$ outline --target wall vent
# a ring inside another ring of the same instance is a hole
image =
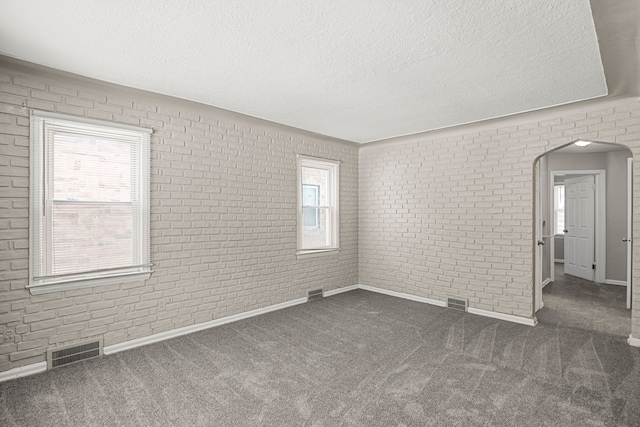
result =
[[[47,361],[48,369],[50,369],[65,365],[95,357],[102,355],[102,339],[69,347],[61,348],[47,351]]]
[[[447,301],[447,307],[453,309],[461,311],[466,311],[466,301],[464,300],[456,299],[452,298],[448,298]]]
[[[324,298],[323,297],[323,290],[321,289],[316,289],[318,290],[309,291],[308,294],[308,300],[309,302],[315,300]]]

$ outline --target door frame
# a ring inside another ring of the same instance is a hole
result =
[[[541,212],[541,170],[540,166],[543,156],[539,156],[534,163],[534,235],[533,245],[534,261],[534,275],[533,316],[535,320],[535,315],[544,305],[542,298],[543,279],[542,274],[543,249],[540,244],[544,245],[544,239],[542,236],[542,221],[543,216]]]
[[[566,219],[572,217],[566,213],[569,213],[570,203],[565,204],[565,220],[563,244],[565,253],[564,274],[569,274],[592,282],[596,282],[596,210],[597,206],[596,195],[596,176],[591,174],[581,174],[564,176],[565,194],[565,202],[571,197],[575,202],[572,207],[574,216],[568,224]],[[586,206],[587,212],[581,212],[581,203],[576,203],[584,201],[591,202]],[[573,252],[573,265],[566,262],[569,252]],[[589,244],[584,247],[580,241],[587,236]],[[573,187],[573,194],[567,189],[569,184],[578,184]],[[573,245],[567,244],[576,237],[580,237]],[[584,259],[583,255],[590,255],[590,259]],[[565,233],[566,229],[570,229],[569,235]],[[567,271],[571,265],[571,273]],[[582,265],[585,260],[587,265]],[[555,253],[553,259],[555,262]]]
[[[627,278],[626,282],[627,290],[627,296],[626,309],[632,309],[632,296],[633,282],[632,267],[633,245],[633,157],[629,157],[627,160],[627,237],[626,235],[627,243]]]
[[[548,184],[549,210],[544,216],[541,210],[541,202],[542,197],[539,179],[540,175],[539,164],[541,159],[546,153],[537,158],[534,164],[534,183],[535,187],[534,194],[534,252],[534,314],[544,306],[542,298],[542,284],[545,279],[542,276],[542,261],[541,252],[537,243],[540,240],[548,240],[541,233],[541,222],[543,217],[553,218],[554,200],[554,193],[553,188],[555,175],[594,175],[596,188],[595,201],[596,205],[595,216],[595,237],[596,247],[594,252],[596,267],[594,280],[599,283],[604,283],[606,274],[606,244],[600,245],[596,242],[606,242],[606,170],[599,169],[585,170],[559,170],[549,171],[550,177]],[[555,280],[554,267],[555,259],[554,238],[550,237],[551,246],[549,251],[550,275],[551,281]]]
[[[595,177],[595,228],[594,233],[595,239],[594,262],[596,265],[594,276],[594,281],[598,283],[604,283],[606,279],[606,170],[594,169],[596,170],[556,170],[550,171],[549,187],[549,194],[550,218],[553,218],[555,205],[554,194],[554,184],[556,175],[590,175]],[[550,275],[551,281],[555,281],[554,267],[555,259],[554,234],[551,239],[550,254]],[[599,243],[604,242],[604,244]]]

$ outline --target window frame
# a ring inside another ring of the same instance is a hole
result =
[[[326,254],[339,251],[339,169],[340,161],[315,157],[301,155],[297,155],[297,256],[301,257]],[[309,228],[304,227],[303,208],[303,188],[302,173],[303,167],[325,170],[329,172],[329,179],[327,203],[328,213],[328,222],[330,243],[327,247],[315,248],[303,248],[303,234],[304,230]]]
[[[32,295],[98,286],[147,280],[152,274],[150,256],[150,141],[151,129],[59,114],[32,110],[30,116],[30,190],[29,219],[30,223],[29,242],[29,282],[27,287]],[[47,157],[53,152],[49,147],[54,141],[49,137],[57,132],[66,132],[89,136],[99,136],[139,146],[133,150],[136,154],[131,165],[131,172],[138,171],[132,177],[135,195],[130,202],[136,214],[133,219],[137,224],[138,239],[134,242],[132,264],[123,267],[102,269],[89,269],[72,273],[52,274],[51,257],[51,236],[53,232],[51,209],[56,203],[49,195],[54,184],[52,173],[48,164],[55,164]]]

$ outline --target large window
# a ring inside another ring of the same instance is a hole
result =
[[[30,260],[31,265],[29,286],[31,293],[36,294],[106,284],[121,283],[146,279],[150,277],[149,198],[150,131],[142,128],[65,117],[48,113],[34,112],[31,117]]]
[[[335,161],[299,156],[298,161],[298,254],[302,255],[329,251],[338,249],[338,191],[339,163]]]

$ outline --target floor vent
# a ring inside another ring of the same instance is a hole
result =
[[[102,354],[102,344],[101,339],[97,341],[90,342],[75,346],[52,350],[48,350],[47,357],[48,369],[54,368],[87,359],[99,356]]]
[[[321,289],[316,289],[318,290],[309,291],[308,296],[308,302],[323,298],[323,290]]]
[[[466,311],[466,301],[464,300],[456,299],[452,298],[448,298],[447,301],[447,307],[453,309],[461,311]]]

